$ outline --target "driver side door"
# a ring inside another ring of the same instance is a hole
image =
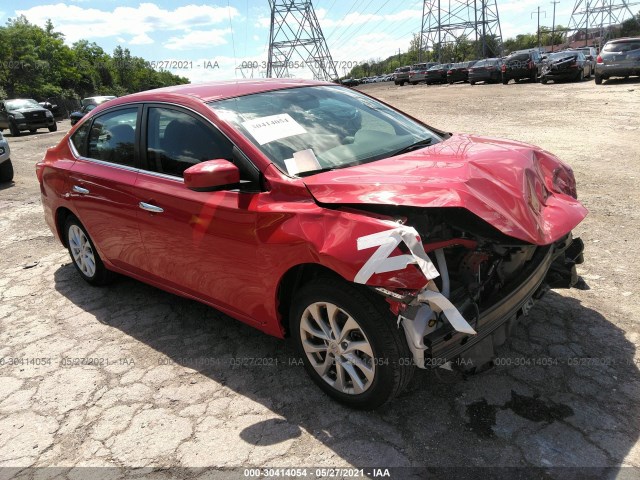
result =
[[[201,300],[255,323],[252,317],[246,317],[247,289],[260,282],[255,275],[259,246],[256,230],[258,197],[260,193],[246,193],[230,190],[207,192],[192,191],[185,186],[182,176],[185,169],[202,161],[217,159],[233,160],[232,143],[210,123],[192,112],[176,107],[164,105],[145,106],[142,148],[146,156],[146,168],[142,169],[136,181],[136,191],[139,196],[138,222],[146,254],[145,270],[151,280],[184,295]]]

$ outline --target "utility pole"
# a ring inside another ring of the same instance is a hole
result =
[[[267,78],[289,78],[289,68],[293,63],[292,58],[294,54],[298,55],[306,66],[313,74],[314,79],[330,81],[339,79],[336,65],[333,61],[312,4],[311,0],[269,0],[271,11],[269,45],[267,68]]]
[[[541,43],[540,26],[540,8],[538,5],[537,10],[537,29],[538,45],[539,49],[541,47]],[[531,13],[531,17],[536,13],[535,11]],[[546,11],[541,12],[544,13],[546,19]]]
[[[477,52],[478,56],[485,58],[489,56],[500,56],[502,49],[502,36],[498,11],[497,0],[424,0],[421,34],[421,43],[423,50],[435,52],[437,47],[437,59],[439,63],[449,60],[443,57],[444,47],[451,44],[457,45],[461,40],[475,40],[482,52]]]
[[[556,4],[560,3],[560,0],[550,2],[553,4],[553,15],[552,30],[551,41],[552,39],[551,45],[552,49],[551,52],[554,52],[555,38],[555,20]]]

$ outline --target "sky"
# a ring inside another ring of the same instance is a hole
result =
[[[270,10],[268,0],[171,0],[142,1],[130,0],[69,0],[65,3],[43,0],[21,0],[10,6],[8,1],[0,4],[0,24],[23,14],[32,23],[43,26],[49,18],[57,31],[62,32],[68,45],[82,38],[96,43],[109,53],[118,45],[129,49],[132,55],[142,57],[163,67],[170,66],[169,70],[196,83],[213,80],[263,76],[268,53]],[[399,51],[407,51],[413,34],[420,31],[423,0],[314,0],[313,5],[339,75],[347,73],[356,62],[383,59]],[[534,33],[537,27],[536,7],[541,6],[541,25],[551,26],[553,6],[550,0],[497,0],[503,39],[522,33]],[[556,24],[568,25],[575,1],[561,0],[556,7]],[[289,73],[300,78],[311,78],[311,71],[294,65]]]

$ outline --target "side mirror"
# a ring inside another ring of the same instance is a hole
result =
[[[213,191],[233,188],[238,186],[240,182],[240,173],[238,168],[232,163],[223,159],[216,159],[203,162],[192,166],[185,170],[183,174],[184,181],[187,188],[196,191]]]

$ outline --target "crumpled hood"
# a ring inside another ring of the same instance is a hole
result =
[[[463,207],[478,216],[505,234],[538,245],[548,245],[570,232],[588,213],[581,203],[569,195],[555,191],[554,176],[574,179],[571,169],[551,154],[539,148],[523,143],[466,135],[455,135],[444,142],[399,156],[348,168],[327,172],[304,178],[305,185],[318,202],[328,204],[380,204],[419,207]]]

